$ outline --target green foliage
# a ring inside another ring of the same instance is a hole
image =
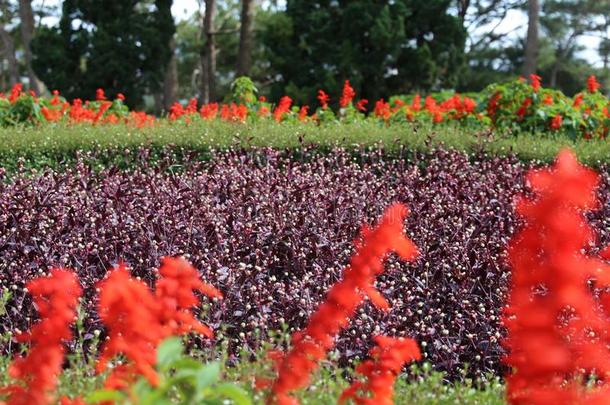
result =
[[[121,92],[132,102],[138,105],[146,92],[158,91],[162,82],[166,65],[170,57],[169,40],[176,31],[170,9],[172,0],[148,0],[134,1],[112,0],[66,0],[63,4],[61,21],[57,27],[41,28],[34,38],[32,46],[35,57],[33,63],[34,69],[50,89],[59,89],[67,98],[92,98],[97,88],[104,88],[112,97]]]
[[[0,98],[0,127],[12,126],[19,124],[32,124],[40,122],[44,120],[41,111],[41,106],[37,103],[35,98],[28,95],[18,98],[14,103],[10,103],[8,99]]]
[[[258,91],[252,80],[248,77],[239,77],[233,82],[231,86],[232,94],[229,101],[243,104],[249,107],[253,106],[257,100],[256,95]]]
[[[282,77],[272,90],[272,98],[277,99],[284,92],[290,94],[299,104],[314,104],[317,90],[324,87],[331,94],[339,94],[344,80],[349,79],[357,92],[367,99],[377,99],[392,93],[452,86],[463,60],[465,33],[458,19],[449,14],[450,0],[432,0],[424,2],[412,0],[386,1],[359,0],[341,1],[322,0],[316,1],[292,0],[287,2],[286,11],[275,15],[267,23],[261,35],[271,67]]]
[[[129,394],[120,391],[110,390],[98,390],[88,395],[86,399],[88,403],[97,403],[105,401],[112,401],[116,404],[121,405],[136,404],[141,405],[186,404],[216,405],[227,403],[238,405],[248,405],[253,404],[247,393],[236,385],[222,380],[220,363],[216,362],[205,364],[183,354],[183,346],[179,338],[169,338],[161,344],[157,351],[157,370],[160,375],[160,384],[156,388],[149,385],[145,379],[139,379],[131,388]]]

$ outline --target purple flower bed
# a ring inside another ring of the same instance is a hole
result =
[[[342,150],[323,155],[309,154],[297,160],[268,149],[257,153],[233,152],[216,155],[210,163],[193,163],[174,175],[171,170],[144,168],[128,173],[111,169],[95,175],[82,165],[71,170],[13,177],[10,182],[0,183],[0,286],[14,291],[6,314],[0,317],[0,333],[27,327],[36,316],[24,289],[25,282],[55,265],[76,269],[86,292],[85,307],[90,314],[95,309],[94,286],[108,268],[122,259],[131,266],[135,275],[152,283],[161,255],[185,255],[201,272],[204,279],[222,290],[226,299],[211,306],[204,318],[223,335],[234,349],[255,350],[268,330],[280,329],[284,322],[291,328],[301,328],[339,275],[353,250],[352,241],[363,221],[375,221],[391,201],[404,201],[412,211],[404,228],[423,253],[415,263],[405,264],[392,257],[376,285],[393,306],[387,315],[366,304],[337,342],[342,361],[364,355],[375,333],[415,337],[422,345],[426,358],[451,377],[459,377],[466,362],[472,375],[501,371],[501,337],[503,332],[499,319],[509,279],[503,251],[517,224],[512,209],[514,194],[524,192],[523,175],[527,167],[513,159],[482,157],[471,161],[462,153],[438,151],[416,164],[387,158],[377,151],[357,159]],[[603,210],[590,216],[600,235],[598,247],[610,242],[610,175],[605,171],[602,192]],[[92,315],[85,324],[89,333],[101,326]]]

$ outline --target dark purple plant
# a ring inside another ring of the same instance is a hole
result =
[[[224,335],[233,350],[255,350],[268,331],[281,328],[283,322],[293,329],[302,327],[331,284],[336,281],[353,250],[352,241],[363,222],[375,221],[392,200],[406,203],[412,211],[404,227],[420,249],[421,257],[410,265],[390,258],[387,272],[376,285],[393,307],[386,315],[367,304],[337,343],[342,362],[365,355],[375,334],[414,336],[421,344],[425,358],[456,379],[467,362],[471,376],[500,371],[503,352],[499,340],[503,332],[499,319],[509,275],[504,256],[505,245],[517,225],[512,210],[513,195],[524,192],[523,174],[526,167],[514,159],[479,157],[472,160],[457,152],[438,151],[429,156],[419,156],[419,164],[389,158],[377,150],[354,157],[341,149],[325,155],[306,152],[298,158],[267,149],[249,153],[238,151],[215,154],[211,162],[186,164],[179,172],[144,167],[128,173],[110,169],[94,175],[84,164],[61,173],[49,171],[36,175],[19,174],[0,186],[0,286],[14,290],[7,314],[0,317],[0,333],[17,328],[24,329],[33,321],[34,311],[23,289],[26,281],[56,265],[75,268],[85,288],[87,313],[94,313],[94,285],[109,267],[124,259],[134,270],[135,275],[152,284],[161,255],[184,255],[201,271],[204,280],[221,289],[226,299],[211,306],[205,321]],[[601,234],[600,246],[610,241],[610,177],[606,170],[601,195],[604,200],[603,211],[592,216],[592,223]],[[91,316],[86,326],[89,334],[100,328],[99,321]]]

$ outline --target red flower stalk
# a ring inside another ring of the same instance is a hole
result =
[[[610,285],[610,266],[600,260],[588,257],[584,252],[593,239],[593,232],[583,216],[583,211],[593,209],[597,203],[594,192],[599,177],[592,171],[580,165],[571,151],[563,150],[553,168],[529,172],[527,179],[537,197],[531,200],[523,198],[517,203],[517,211],[526,221],[526,227],[511,239],[508,251],[512,272],[512,284],[504,319],[508,334],[505,344],[510,353],[504,361],[513,368],[513,374],[506,378],[508,399],[511,404],[573,404],[608,403],[595,401],[608,394],[608,388],[587,389],[580,382],[593,372],[603,384],[610,376],[610,353],[607,348],[610,326],[606,317],[601,312],[587,282],[593,279],[601,286]]]
[[[275,121],[280,122],[283,118],[284,114],[289,112],[292,103],[292,99],[291,98],[287,96],[283,96],[280,100],[278,105],[274,111],[273,113]]]
[[[306,106],[302,106],[299,111],[298,118],[301,121],[306,121],[308,116],[308,114],[309,106],[305,105]]]
[[[76,308],[82,292],[77,278],[72,271],[60,269],[52,269],[50,277],[41,277],[29,282],[26,287],[32,295],[40,316],[40,321],[32,327],[31,332],[19,335],[18,339],[23,342],[30,342],[30,348],[26,356],[15,360],[9,367],[9,375],[18,380],[18,383],[1,389],[3,393],[8,393],[6,405],[43,405],[53,403],[52,393],[57,383],[57,378],[61,371],[65,352],[64,343],[72,338],[71,326],[76,316]]]
[[[201,108],[199,112],[201,117],[206,120],[210,120],[215,119],[218,113],[219,108],[218,103],[212,103],[210,104],[204,104]]]
[[[98,312],[108,331],[108,340],[103,348],[97,363],[97,372],[105,371],[109,360],[121,353],[128,359],[128,363],[114,368],[105,383],[107,388],[124,389],[138,375],[144,376],[152,385],[158,385],[158,376],[154,369],[156,358],[156,349],[163,339],[173,335],[181,335],[194,331],[211,338],[213,334],[210,329],[196,320],[189,310],[199,302],[192,291],[198,291],[210,297],[222,298],[220,292],[213,287],[202,282],[197,271],[185,259],[171,258],[163,258],[162,266],[158,269],[161,276],[157,281],[154,295],[143,282],[131,278],[126,267],[122,265],[111,271],[107,277],[99,283],[100,295]]]
[[[375,116],[384,120],[385,121],[389,120],[392,114],[390,104],[384,101],[384,99],[379,99],[381,100],[377,100],[375,105],[374,112]]]
[[[362,112],[366,112],[367,110],[366,105],[368,104],[368,100],[366,99],[362,99],[358,101],[356,105],[357,110],[361,111]]]
[[[387,209],[380,223],[374,228],[362,227],[362,242],[356,243],[356,252],[350,261],[350,265],[344,269],[342,279],[333,286],[328,293],[325,301],[310,318],[305,329],[292,335],[292,349],[287,353],[276,357],[276,367],[278,374],[272,385],[273,401],[281,405],[298,403],[289,393],[303,387],[308,383],[310,374],[318,367],[318,363],[334,345],[334,340],[337,334],[348,325],[350,318],[366,296],[376,305],[387,310],[389,305],[378,291],[374,289],[374,282],[377,275],[383,272],[383,260],[388,253],[393,251],[397,253],[405,260],[413,260],[417,254],[417,247],[402,234],[403,221],[408,212],[407,208],[401,204],[395,204]]]
[[[550,126],[552,130],[558,130],[561,128],[563,119],[561,114],[557,114],[551,119],[551,123]]]
[[[581,106],[583,104],[583,100],[584,96],[582,93],[578,93],[574,98],[573,107],[577,108]]]
[[[59,110],[50,109],[46,107],[41,107],[41,112],[45,119],[50,122],[54,122],[58,121],[61,117],[63,111]]]
[[[589,93],[593,93],[597,92],[600,87],[600,84],[598,83],[595,75],[592,75],[588,77],[587,84],[587,88],[589,92]]]
[[[499,92],[496,92],[490,99],[488,103],[487,110],[488,115],[489,115],[493,120],[495,116],[498,109],[498,103],[503,95]]]
[[[180,335],[195,331],[209,338],[213,337],[212,331],[206,326],[197,321],[191,312],[191,308],[197,305],[199,301],[192,291],[197,291],[211,298],[222,298],[222,294],[212,286],[204,283],[200,280],[198,271],[184,259],[165,257],[159,270],[161,277],[156,283],[155,295],[160,307],[159,318],[163,327],[166,328],[165,336]]]
[[[17,100],[23,93],[22,91],[23,87],[22,83],[18,83],[13,86],[13,87],[11,91],[11,94],[9,98],[9,103],[14,104]]]
[[[105,92],[103,89],[99,88],[96,91],[96,100],[98,101],[102,101],[106,100]]]
[[[366,378],[366,382],[355,382],[343,392],[338,401],[340,405],[350,398],[358,405],[393,405],[393,385],[404,364],[412,361],[421,359],[420,351],[415,340],[411,339],[375,336],[376,346],[369,351],[371,359],[365,361],[356,367],[356,372]],[[358,395],[363,394],[370,393],[370,396]]]
[[[329,95],[322,90],[319,90],[318,93],[317,97],[321,105],[322,109],[327,109],[328,107],[328,102],[329,104],[330,99]]]
[[[554,102],[553,97],[552,95],[548,94],[547,94],[543,100],[543,104],[548,105],[553,105]]]
[[[418,94],[416,94],[413,99],[411,104],[411,108],[415,111],[420,111],[422,107],[421,104],[421,96]]]
[[[533,74],[531,74],[530,77],[531,85],[535,93],[538,92],[541,87],[541,79],[542,79],[539,75]]]
[[[146,285],[142,282],[131,278],[126,267],[122,264],[115,269],[109,272],[106,278],[99,283],[99,297],[98,312],[100,317],[107,329],[108,339],[102,350],[96,366],[97,372],[103,372],[106,368],[108,362],[118,354],[124,354],[130,362],[128,365],[114,369],[106,382],[106,388],[125,389],[124,381],[129,381],[137,375],[142,375],[153,385],[158,385],[158,376],[154,369],[156,358],[156,348],[166,335],[159,316],[161,309],[161,304],[154,296]]]
[[[532,103],[532,99],[529,97],[525,99],[516,113],[520,121],[523,119]]]
[[[351,87],[349,80],[344,81],[344,85],[341,98],[340,99],[340,107],[343,108],[347,107],[352,101],[356,94],[355,90]]]

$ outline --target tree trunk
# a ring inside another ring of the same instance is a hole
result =
[[[34,34],[34,29],[35,25],[34,21],[34,17],[32,9],[31,0],[19,0],[19,11],[21,32],[24,50],[24,54],[26,66],[30,83],[30,89],[34,91],[39,95],[43,93],[44,89],[43,83],[39,80],[32,67],[32,62],[31,41]]]
[[[2,43],[4,51],[3,52],[7,60],[8,64],[8,72],[9,84],[11,87],[19,82],[19,77],[18,64],[15,53],[14,42],[12,37],[9,32],[5,31],[4,25],[0,24],[0,39]]]
[[[236,71],[237,77],[249,75],[251,66],[252,44],[252,34],[253,16],[255,1],[253,0],[242,0],[240,36],[239,48]]]
[[[215,99],[215,83],[216,61],[216,52],[214,26],[213,27],[216,11],[216,0],[205,0],[205,12],[202,31],[202,36],[205,40],[205,45],[202,50],[201,59],[202,75],[200,97],[201,103],[209,103]]]
[[[164,80],[163,91],[163,102],[165,111],[169,111],[170,107],[175,103],[177,99],[178,87],[178,82],[177,61],[175,52],[176,44],[175,38],[172,37],[171,41],[169,46],[171,51],[171,56],[170,60],[166,69]]]
[[[527,77],[532,74],[535,74],[537,69],[537,60],[539,44],[538,38],[540,7],[539,0],[528,0],[528,25],[527,38],[525,48],[525,56],[523,68],[523,74]]]
[[[552,88],[556,88],[557,84],[558,73],[559,71],[560,65],[559,61],[556,61],[553,66],[551,71],[550,80],[549,86]]]

